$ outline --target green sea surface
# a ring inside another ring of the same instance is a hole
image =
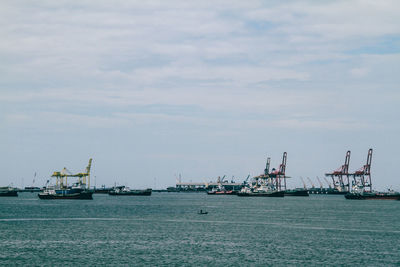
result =
[[[112,196],[95,194],[93,200],[40,200],[35,193],[19,193],[19,197],[0,197],[0,266],[18,265],[33,266],[189,266],[393,266],[400,266],[400,201],[382,200],[346,200],[343,196],[325,195],[313,195],[309,197],[262,198],[244,198],[226,195],[208,195],[204,193],[154,193],[150,196]],[[207,215],[198,215],[200,209],[208,211]]]

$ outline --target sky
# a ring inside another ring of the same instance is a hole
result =
[[[164,188],[175,185],[178,175],[185,182],[201,182],[214,180],[223,175],[241,182],[250,174],[254,176],[263,172],[267,156],[271,158],[272,167],[279,167],[283,151],[288,153],[286,172],[291,178],[288,182],[290,187],[303,186],[300,177],[308,177],[317,185],[317,177],[336,169],[344,163],[346,151],[351,149],[350,172],[365,164],[369,147],[374,149],[371,168],[373,189],[382,190],[389,188],[399,191],[400,133],[400,2],[395,0],[297,1],[234,1],[230,0],[196,1],[62,1],[25,1],[3,0],[0,7],[0,185],[31,186],[36,172],[35,186],[43,186],[52,173],[66,167],[72,172],[79,172],[85,169],[89,159],[93,157],[92,186],[124,184],[134,188]]]

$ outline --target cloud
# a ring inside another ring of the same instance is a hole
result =
[[[354,68],[350,70],[350,74],[356,77],[363,77],[368,74],[369,70],[370,69],[364,68]]]

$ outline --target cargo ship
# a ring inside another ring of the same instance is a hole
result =
[[[110,195],[114,195],[133,196],[150,196],[152,193],[152,189],[150,188],[142,190],[133,190],[128,187],[124,186],[117,186],[119,187],[115,187],[107,193]]]
[[[18,192],[16,188],[14,188],[7,186],[9,187],[0,187],[0,197],[18,197]]]

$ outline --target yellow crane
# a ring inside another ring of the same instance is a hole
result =
[[[89,161],[88,165],[86,168],[85,172],[81,172],[76,174],[71,174],[65,166],[61,172],[53,172],[52,177],[56,177],[56,185],[62,188],[66,188],[67,186],[67,177],[78,177],[79,179],[79,184],[87,186],[88,190],[90,187],[90,171],[92,162],[92,158],[90,158]],[[64,181],[64,177],[65,179],[65,184]]]

